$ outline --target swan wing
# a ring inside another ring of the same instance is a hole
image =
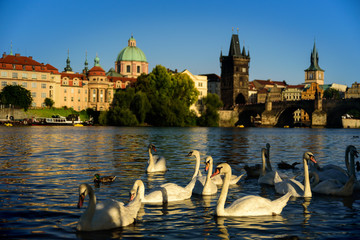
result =
[[[175,201],[184,200],[190,198],[192,194],[192,189],[190,190],[173,183],[167,183],[160,186],[166,190],[168,201],[168,202]]]
[[[274,185],[275,187],[276,192],[280,194],[285,194],[289,192],[295,197],[303,197],[304,193],[304,185],[297,181],[293,179],[286,179],[286,180],[279,182]]]
[[[272,215],[273,213],[273,208],[271,200],[258,196],[250,195],[241,198],[233,202],[229,207],[225,208],[225,212],[227,216],[251,216]]]

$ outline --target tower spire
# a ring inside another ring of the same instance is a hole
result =
[[[12,48],[12,40],[11,43],[10,55],[13,55]]]
[[[66,62],[66,67],[64,69],[65,72],[71,72],[72,71],[72,67],[71,69],[70,65],[69,50],[68,48],[68,56]]]

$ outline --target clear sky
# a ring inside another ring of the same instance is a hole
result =
[[[319,66],[325,70],[325,83],[338,83],[350,86],[356,81],[360,83],[360,1],[356,0],[261,0],[243,1],[181,0],[177,1],[165,0],[110,1],[76,0],[0,0],[0,50],[9,54],[12,41],[13,52],[26,56],[32,56],[38,62],[50,64],[62,71],[66,65],[66,61],[69,49],[72,70],[80,73],[84,67],[86,51],[90,68],[94,65],[93,61],[98,53],[101,65],[106,72],[113,66],[118,54],[124,48],[132,33],[137,42],[137,46],[146,54],[150,71],[159,64],[171,69],[181,71],[187,69],[194,74],[215,73],[220,75],[219,53],[228,54],[232,34],[238,31],[241,50],[244,44],[246,49],[250,51],[250,80],[259,79],[264,80],[285,81],[289,84],[304,83],[304,70],[310,66],[310,55],[315,41],[319,56]]]

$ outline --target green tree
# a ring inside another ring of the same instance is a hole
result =
[[[146,116],[146,122],[152,125],[159,126],[185,126],[192,122],[193,122],[194,116],[189,109],[190,105],[196,101],[198,94],[198,92],[193,82],[187,74],[173,74],[168,72],[164,66],[157,65],[150,74],[140,76],[137,80],[135,87],[136,91],[140,91],[146,94],[151,106],[150,110]]]
[[[130,107],[131,111],[135,114],[139,123],[142,124],[144,123],[146,118],[146,114],[150,111],[151,106],[146,94],[140,91],[136,93],[130,105]]]
[[[328,99],[338,99],[342,98],[340,96],[340,92],[337,90],[333,88],[329,88],[325,90],[323,96],[323,98]]]
[[[26,111],[28,110],[28,109],[31,105],[33,98],[32,100],[31,92],[28,90],[24,88],[19,85],[8,85],[3,88],[3,89],[1,93],[1,100],[0,100],[2,104],[9,104],[22,108]]]
[[[47,107],[52,108],[53,104],[54,106],[54,101],[50,98],[45,98],[44,103]]]
[[[208,93],[206,97],[203,98],[203,103],[205,107],[205,111],[202,114],[199,120],[199,125],[204,126],[212,127],[216,127],[219,126],[219,116],[218,109],[223,105],[218,95],[214,94]]]

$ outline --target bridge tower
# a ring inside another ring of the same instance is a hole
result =
[[[318,52],[316,48],[315,41],[314,44],[310,59],[310,67],[305,70],[305,84],[307,83],[311,84],[312,83],[317,83],[320,85],[324,85],[324,70],[320,68],[318,64],[319,60]]]
[[[250,57],[249,50],[246,54],[245,47],[244,45],[241,52],[238,34],[233,34],[231,40],[229,52],[228,56],[223,56],[221,51],[220,59],[221,69],[221,99],[224,105],[224,109],[233,109],[236,105],[240,104],[244,104],[248,102],[249,69]]]

